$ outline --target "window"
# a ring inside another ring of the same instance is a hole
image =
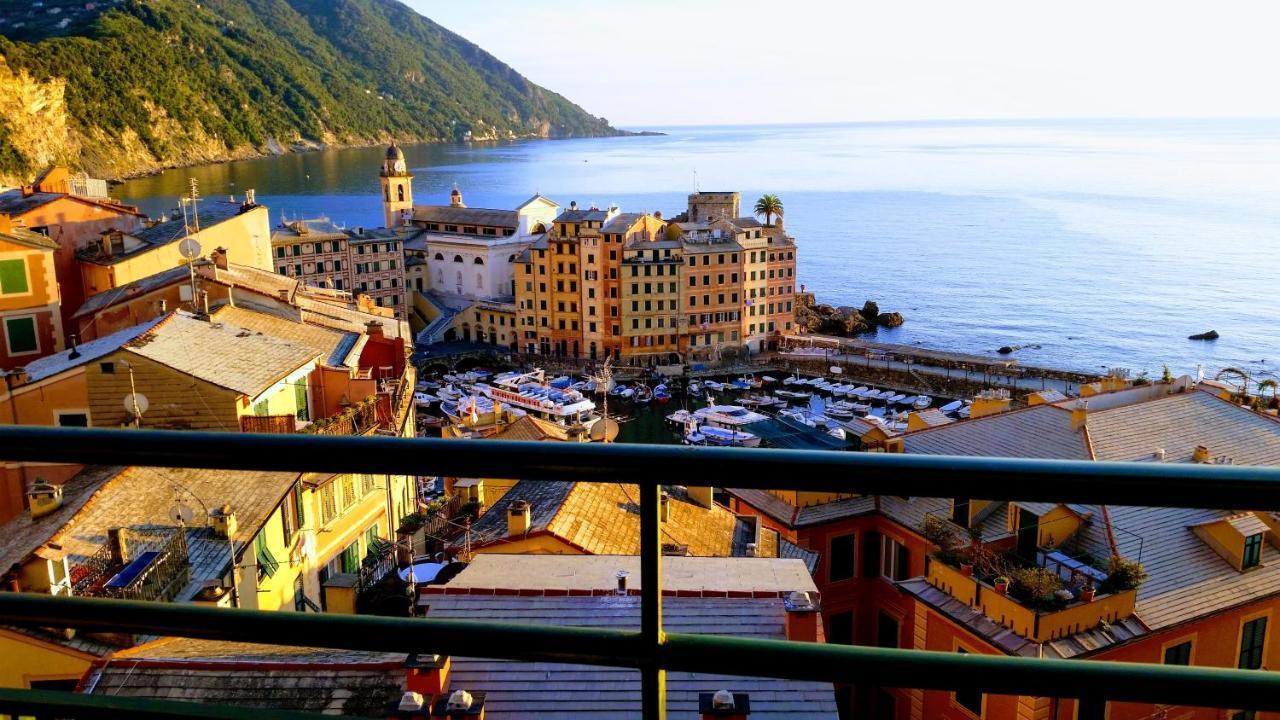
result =
[[[280,507],[282,518],[284,548],[291,548],[296,532],[301,528],[302,508],[300,498],[302,491],[300,483],[294,485],[294,487],[286,497]]]
[[[1260,564],[1263,539],[1263,534],[1259,533],[1245,538],[1244,545],[1244,550],[1242,560],[1242,570],[1258,566]]]
[[[36,327],[36,320],[34,316],[4,318],[4,332],[9,356],[35,353],[39,351],[39,345]]]
[[[982,717],[983,699],[983,693],[975,688],[969,688],[956,691],[953,695],[954,702],[967,710],[977,717]],[[968,654],[968,651],[962,648],[958,648],[957,652],[961,654]]]
[[[335,518],[337,514],[336,497],[336,490],[334,486],[334,482],[330,482],[320,487],[321,515],[321,525],[326,525]]]
[[[909,571],[909,552],[906,546],[887,536],[882,538],[882,548],[881,575],[886,578],[897,581],[907,579]]]
[[[282,246],[276,248],[276,258],[285,258],[285,248]]]
[[[115,374],[115,367],[114,362],[103,362],[99,364],[101,374]]]
[[[846,611],[831,614],[828,623],[828,642],[837,644],[854,645],[853,628],[853,611]]]
[[[1192,642],[1190,640],[1174,645],[1165,648],[1163,661],[1165,665],[1181,665],[1186,666],[1190,665],[1192,646]]]
[[[63,412],[59,411],[57,414],[57,423],[59,427],[88,427],[88,417],[87,413],[79,412]]]
[[[255,556],[257,565],[258,577],[259,583],[265,578],[273,577],[279,567],[279,563],[274,557],[267,544],[265,535],[260,532],[255,538]]]
[[[1247,622],[1242,626],[1240,646],[1240,654],[1238,667],[1242,669],[1259,669],[1263,665],[1267,619],[1265,616]]]
[[[854,578],[855,569],[854,565],[855,541],[856,535],[850,534],[832,538],[830,544],[828,576],[830,583]]]
[[[876,642],[878,647],[885,648],[898,648],[900,641],[900,626],[898,620],[894,617],[879,611],[877,625],[877,635]]]

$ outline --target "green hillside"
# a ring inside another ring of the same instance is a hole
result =
[[[107,0],[86,12],[83,0],[53,14],[54,0],[33,9],[31,2],[0,1],[0,52],[9,67],[0,66],[0,103],[38,96],[26,119],[7,112],[0,120],[0,176],[28,174],[55,155],[106,176],[126,175],[166,166],[245,156],[295,145],[373,143],[392,137],[413,141],[614,135],[616,130],[559,95],[535,85],[485,51],[394,0]],[[39,118],[40,113],[59,113],[56,100],[65,79],[62,138],[57,117]]]

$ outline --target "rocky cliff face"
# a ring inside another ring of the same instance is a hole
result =
[[[78,148],[70,136],[65,98],[66,82],[59,79],[40,82],[25,71],[15,71],[0,56],[0,106],[6,109],[0,119],[0,153],[11,154],[26,166],[41,166],[68,160],[77,156]],[[25,179],[0,175],[0,184],[18,185]]]

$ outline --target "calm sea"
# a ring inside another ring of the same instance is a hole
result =
[[[864,123],[836,125],[660,128],[667,136],[406,148],[418,202],[443,203],[455,182],[469,206],[509,208],[538,191],[562,203],[619,204],[624,210],[678,212],[690,190],[741,190],[745,209],[763,192],[777,193],[785,202],[787,227],[800,242],[799,280],[825,303],[857,305],[870,298],[907,316],[904,327],[879,333],[880,340],[986,354],[1005,344],[1024,346],[1015,356],[1026,363],[1085,369],[1125,367],[1158,375],[1165,363],[1176,373],[1240,365],[1261,376],[1280,366],[1280,120],[1101,120],[1069,121]],[[377,182],[380,148],[302,154],[179,170],[128,182],[116,192],[154,214],[173,207],[188,177],[196,177],[206,198],[256,188],[259,201],[270,206],[274,220],[324,215],[352,226],[382,224]],[[1213,329],[1222,335],[1215,343],[1188,341],[1187,335]]]

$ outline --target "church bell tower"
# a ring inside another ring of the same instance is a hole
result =
[[[408,223],[408,215],[411,215],[413,206],[412,185],[413,176],[408,173],[403,151],[394,142],[387,148],[384,164],[380,173],[380,177],[383,194],[384,222],[386,227],[393,228]]]

